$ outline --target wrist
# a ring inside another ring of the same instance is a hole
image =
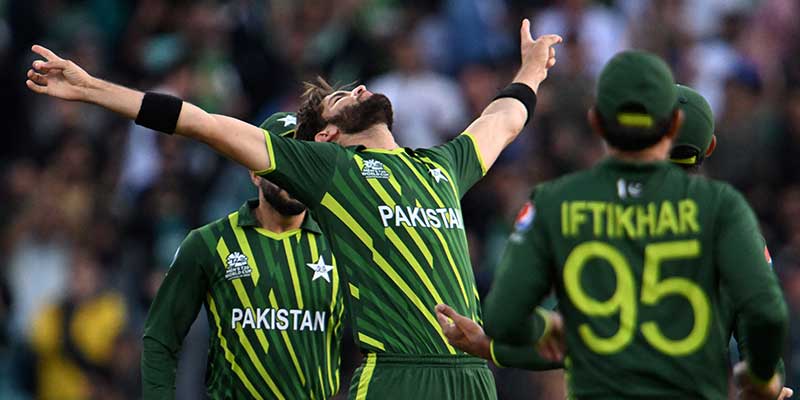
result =
[[[97,104],[100,98],[106,84],[108,83],[100,79],[94,77],[90,77],[87,82],[85,86],[81,87],[80,94],[82,101]]]
[[[534,92],[538,94],[538,89],[541,82],[545,79],[546,75],[543,73],[535,71],[526,71],[522,68],[515,77],[511,83],[521,83],[526,85],[530,87]]]

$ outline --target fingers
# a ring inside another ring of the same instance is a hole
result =
[[[29,89],[37,93],[42,94],[46,94],[47,92],[47,87],[38,85],[32,81],[30,80],[26,80],[26,84]]]
[[[555,53],[555,48],[550,46],[549,51],[549,56],[548,60],[546,64],[546,68],[548,69],[554,66],[556,62]]]
[[[34,61],[32,65],[33,69],[39,72],[47,74],[51,70],[61,70],[65,69],[69,66],[69,62],[63,59],[59,59],[46,62],[39,60]]]
[[[47,86],[48,80],[47,82],[47,77],[34,71],[30,69],[29,69],[27,73],[27,75],[28,79],[40,86]]]
[[[531,35],[530,27],[530,23],[529,19],[525,18],[526,19],[523,19],[520,31],[520,38],[522,43],[529,42],[533,42],[532,33]]]
[[[449,318],[445,315],[437,311],[436,314],[437,319],[439,323],[443,329],[448,329],[453,327],[453,324]]]
[[[549,47],[557,44],[562,42],[563,38],[561,36],[553,34],[549,34],[547,35],[543,35],[537,38],[535,42],[538,44],[541,44]]]
[[[441,313],[437,312],[436,314],[437,320],[445,336],[452,345],[457,341],[463,337],[463,332],[460,331],[457,326],[452,323],[448,317]]]
[[[34,52],[40,55],[49,61],[59,60],[63,60],[60,57],[50,50],[42,46],[38,45],[33,45],[31,49]]]
[[[440,304],[436,306],[436,311],[441,313],[448,317],[456,323],[454,324],[461,326],[468,323],[472,323],[472,320],[461,315],[456,311],[449,306],[444,304]]]
[[[778,396],[778,400],[782,400],[788,398],[789,398],[793,395],[793,391],[791,388],[785,387],[784,387],[781,392],[779,398]]]

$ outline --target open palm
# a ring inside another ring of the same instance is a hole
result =
[[[67,100],[83,100],[87,89],[92,78],[89,74],[73,62],[61,58],[50,50],[42,46],[34,45],[32,51],[45,58],[46,61],[39,60],[33,61],[32,68],[28,70],[26,84],[28,88],[37,93],[44,94]]]

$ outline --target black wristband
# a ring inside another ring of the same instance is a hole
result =
[[[173,134],[176,128],[183,102],[180,98],[166,94],[151,92],[147,92],[144,96],[140,109],[135,120],[135,123],[147,128],[168,134]]]
[[[534,112],[537,100],[536,94],[528,85],[521,83],[511,83],[500,91],[494,98],[493,101],[502,98],[513,98],[521,102],[526,107],[527,113],[527,117],[525,122],[526,126]]]

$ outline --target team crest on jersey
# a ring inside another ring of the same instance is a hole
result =
[[[368,160],[364,160],[364,165],[361,172],[364,177],[368,179],[390,179],[390,174],[383,164],[379,160],[370,159]]]
[[[329,283],[331,282],[329,274],[334,268],[334,265],[327,265],[322,255],[321,255],[316,263],[307,263],[306,265],[314,271],[312,281],[322,278]]]
[[[440,183],[441,181],[448,182],[448,180],[442,171],[438,168],[432,168],[434,169],[429,169],[429,172],[434,179],[436,183]]]
[[[535,215],[535,209],[534,205],[531,201],[527,201],[523,206],[519,212],[515,220],[514,226],[515,232],[522,232],[527,231],[530,227],[534,219]]]
[[[231,280],[250,276],[252,271],[249,265],[247,256],[239,252],[233,252],[228,255],[226,259],[227,264],[225,277],[227,280]]]

